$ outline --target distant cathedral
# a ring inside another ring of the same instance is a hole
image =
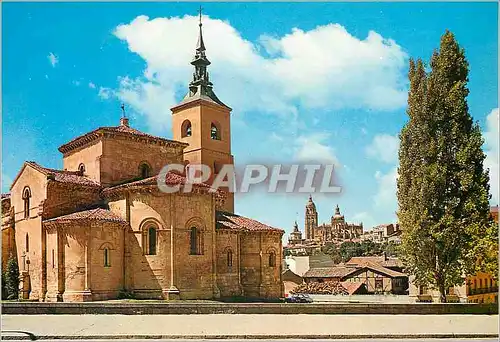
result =
[[[360,238],[363,233],[363,226],[361,222],[358,226],[357,224],[346,223],[344,216],[340,212],[338,205],[336,206],[334,215],[332,216],[329,224],[324,223],[318,226],[318,215],[315,204],[310,195],[305,211],[305,239],[302,239],[302,234],[299,229],[296,221],[294,225],[294,229],[289,238],[289,244],[292,245],[300,244],[304,242],[317,242],[322,244],[328,242],[338,242]]]

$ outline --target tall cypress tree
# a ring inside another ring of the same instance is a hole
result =
[[[440,291],[440,301],[446,302],[446,288],[463,283],[463,275],[472,270],[476,263],[471,252],[473,245],[484,237],[489,221],[489,195],[488,172],[483,169],[484,154],[481,148],[483,141],[478,124],[473,122],[468,110],[467,99],[468,66],[463,49],[459,46],[451,32],[447,31],[442,37],[439,51],[433,53],[430,64],[431,70],[427,75],[422,61],[410,62],[410,86],[407,112],[409,120],[400,133],[398,193],[399,210],[398,215],[403,232],[402,252],[409,271],[413,274],[417,285],[430,285]]]

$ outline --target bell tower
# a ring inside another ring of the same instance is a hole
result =
[[[312,197],[310,194],[308,202],[306,206],[305,215],[305,222],[306,240],[314,240],[315,238],[315,232],[318,227],[318,214],[316,210],[316,207],[312,199]]]
[[[184,161],[190,164],[203,164],[209,166],[212,172],[208,184],[212,183],[223,165],[228,164],[235,165],[231,150],[230,114],[232,109],[219,100],[213,90],[213,85],[209,78],[207,67],[211,64],[206,55],[202,32],[201,11],[200,9],[199,22],[199,34],[194,57],[191,63],[194,68],[193,78],[189,85],[189,90],[181,102],[172,108],[172,127],[174,140],[181,141],[189,144],[184,151]],[[227,197],[223,210],[234,213],[234,194],[227,191]]]

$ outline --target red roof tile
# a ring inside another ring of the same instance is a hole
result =
[[[395,258],[391,257],[386,258],[383,256],[363,256],[361,257],[352,257],[348,262],[347,260],[346,264],[351,265],[363,265],[369,263],[375,263],[380,265],[384,267],[398,267],[402,268],[403,267],[403,263],[402,262],[399,258]]]
[[[146,186],[157,186],[157,181],[158,175],[151,177],[114,186],[104,189],[103,193],[115,190]],[[184,176],[174,172],[170,172],[166,174],[165,181],[166,185],[170,185],[171,186],[175,185],[186,184],[187,178]],[[193,183],[193,187],[205,188],[207,190],[211,188],[210,184],[202,183]],[[218,190],[219,193],[222,190]]]
[[[99,183],[81,174],[80,171],[74,171],[58,170],[54,169],[46,168],[32,161],[28,161],[25,163],[42,173],[46,175],[53,175],[53,179],[57,182],[65,183],[69,183],[87,186],[98,187],[101,185]]]
[[[127,221],[122,218],[109,210],[99,208],[94,209],[77,212],[71,214],[65,215],[43,221],[46,222],[62,222],[77,221],[86,220],[107,221],[123,223],[127,223]]]
[[[349,295],[352,295],[356,293],[360,287],[365,286],[366,285],[362,282],[354,282],[344,281],[346,282],[341,282],[341,284],[347,291]]]
[[[305,278],[342,278],[356,271],[358,268],[354,267],[336,266],[337,267],[314,268],[309,269],[303,276]]]
[[[158,143],[158,142],[166,144],[174,144],[180,146],[187,146],[187,144],[182,142],[171,140],[164,138],[151,135],[130,127],[123,125],[119,125],[121,126],[100,127],[90,132],[80,136],[61,146],[57,149],[62,153],[66,153],[78,147],[83,146],[92,141],[97,139],[106,133],[111,134],[117,134],[126,137],[138,137],[147,139]]]
[[[284,230],[272,227],[255,220],[228,212],[217,211],[216,216],[216,225],[217,229],[231,229],[247,231],[268,231],[279,232],[284,233]]]

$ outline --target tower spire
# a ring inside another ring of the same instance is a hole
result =
[[[219,100],[212,89],[213,85],[210,81],[209,74],[206,68],[211,64],[206,55],[206,49],[203,38],[202,7],[200,6],[198,13],[198,22],[199,30],[197,43],[196,45],[194,57],[190,64],[194,66],[194,71],[192,80],[189,84],[189,91],[181,102],[181,104],[201,99],[209,101],[228,108],[223,102]]]
[[[202,11],[203,9],[200,5],[199,11],[198,9],[199,15],[199,35],[197,44],[196,49],[197,53],[200,52],[207,50],[205,48],[205,47],[203,39],[202,30]]]

